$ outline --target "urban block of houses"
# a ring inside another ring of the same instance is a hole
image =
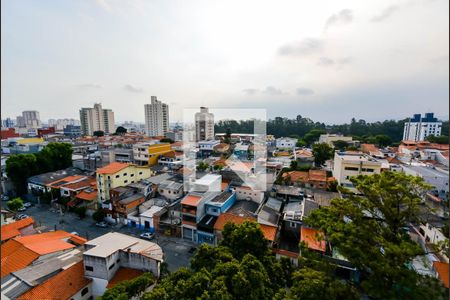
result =
[[[249,144],[239,143],[237,144],[236,144],[233,151],[233,155],[242,160],[247,160],[249,156]]]
[[[84,244],[84,249],[83,258],[85,277],[92,279],[92,293],[95,298],[103,294],[109,282],[113,279],[120,267],[135,269],[153,273],[154,277],[159,277],[160,273],[160,267],[163,260],[163,252],[158,244],[115,232],[111,232],[89,241]]]
[[[323,134],[321,135],[320,135],[318,143],[325,143],[329,145],[330,147],[334,147],[334,145],[333,143],[337,141],[343,141],[348,143],[349,145],[357,145],[357,143],[355,140],[354,142],[352,137],[347,137],[340,134]]]
[[[69,168],[52,172],[49,172],[38,175],[32,176],[27,179],[27,185],[29,193],[35,193],[50,192],[52,183],[67,177],[69,176],[82,175],[83,171],[80,169],[71,167]]]
[[[283,173],[282,178],[286,184],[290,184],[297,185],[302,187],[319,189],[326,190],[335,179],[334,177],[328,177],[326,170],[312,170],[307,171],[291,171]]]
[[[183,156],[184,158],[183,152],[174,151],[170,151],[161,155],[158,160],[158,165],[168,167],[168,169],[175,169],[180,168],[183,164]]]
[[[219,145],[221,141],[217,140],[203,140],[197,142],[198,147],[200,156],[203,157],[209,157],[214,151],[215,147]]]
[[[148,178],[152,175],[150,168],[146,167],[142,167],[130,164],[114,162],[102,168],[97,169],[97,177],[98,199],[99,203],[110,199],[110,190],[114,188],[127,185],[133,183],[137,182],[143,179]]]

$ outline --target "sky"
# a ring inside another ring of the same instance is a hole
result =
[[[38,110],[43,121],[53,118],[79,118],[79,109],[98,102],[114,111],[116,122],[128,120],[144,122],[144,104],[149,103],[152,95],[169,105],[170,122],[182,121],[183,109],[200,107],[223,108],[266,109],[268,118],[301,116],[327,123],[346,123],[353,117],[369,121],[406,118],[415,113],[433,112],[448,119],[449,101],[449,0],[302,1],[298,0],[258,1],[170,0],[59,0],[17,0],[1,2],[1,118],[19,116],[23,110]]]

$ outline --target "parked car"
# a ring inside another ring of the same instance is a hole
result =
[[[95,224],[97,227],[105,228],[109,226],[108,225],[107,223],[102,221],[103,222],[99,222]]]
[[[26,210],[27,208],[24,206],[16,210],[19,212],[22,212]]]
[[[1,195],[1,200],[4,201],[9,201],[9,197],[6,195]]]
[[[29,216],[25,214],[21,214],[17,216],[17,220],[19,220],[24,219],[29,217]]]
[[[23,206],[26,208],[32,207],[33,205],[33,204],[29,202],[25,202],[24,204],[23,202]]]
[[[75,235],[79,236],[79,233],[75,231],[70,233],[73,235]]]
[[[152,240],[154,237],[155,236],[154,233],[146,232],[141,234],[140,233],[140,238],[148,240]]]

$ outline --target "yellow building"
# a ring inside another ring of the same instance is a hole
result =
[[[25,145],[28,144],[37,144],[45,142],[43,138],[24,138],[22,139],[17,140],[17,144]]]
[[[148,148],[148,165],[151,166],[157,164],[159,156],[161,155],[172,151],[171,146],[169,143],[160,143],[162,144],[157,144],[149,145]]]
[[[152,173],[149,167],[140,167],[135,165],[124,163],[114,162],[104,167],[96,170],[97,175],[98,201],[102,202],[110,199],[109,190],[121,186],[126,186],[129,184],[137,182],[142,179],[149,178],[152,174]]]

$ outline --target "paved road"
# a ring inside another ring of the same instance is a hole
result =
[[[68,232],[77,232],[79,235],[88,239],[92,239],[109,232],[118,232],[137,237],[143,232],[135,228],[130,228],[126,226],[113,226],[106,228],[95,227],[95,222],[90,216],[80,220],[77,215],[73,213],[60,214],[60,213],[50,209],[49,205],[37,205],[22,212],[34,218],[37,226],[42,227],[41,232],[52,230],[64,230]],[[196,245],[178,238],[157,235],[153,241],[160,245],[164,253],[164,258],[167,263],[170,271],[174,271],[181,267],[188,266],[192,254],[187,252]]]

